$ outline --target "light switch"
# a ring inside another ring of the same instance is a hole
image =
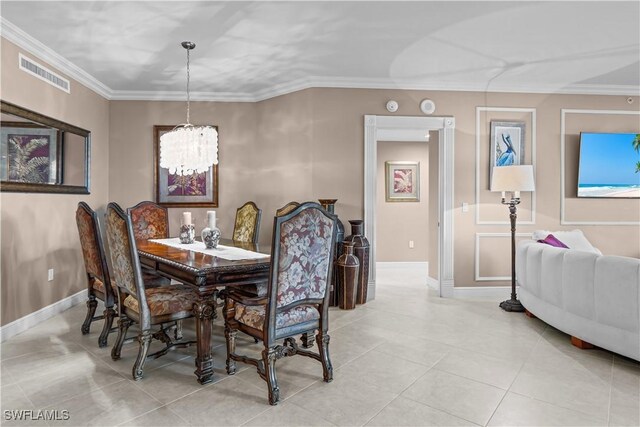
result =
[[[462,212],[468,212],[469,210],[468,203],[464,202],[462,204]]]

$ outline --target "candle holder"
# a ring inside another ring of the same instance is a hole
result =
[[[217,228],[216,223],[215,215],[208,215],[208,222],[207,226],[202,230],[201,235],[202,241],[204,242],[207,249],[215,249],[218,245],[221,235],[221,231]]]
[[[181,244],[190,244],[194,242],[195,240],[195,227],[191,224],[182,224],[180,228],[180,236],[179,236]]]

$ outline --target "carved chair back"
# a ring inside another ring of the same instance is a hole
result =
[[[93,287],[97,279],[104,285],[105,303],[108,305],[112,305],[114,301],[114,293],[109,275],[99,222],[96,214],[86,202],[79,202],[76,212],[76,220],[88,281],[89,293],[94,296]]]
[[[112,267],[113,279],[120,295],[119,301],[120,305],[124,299],[123,293],[138,300],[140,328],[145,330],[150,328],[150,312],[146,301],[145,286],[142,276],[139,258],[135,241],[131,217],[116,203],[112,202],[107,205],[106,221],[107,233]]]
[[[169,237],[168,209],[150,201],[143,201],[132,207],[128,210],[130,214],[133,227],[134,236],[136,240],[156,239]]]
[[[237,209],[235,220],[233,235],[233,241],[256,243],[258,242],[259,229],[260,225],[261,211],[254,202],[250,201]]]
[[[291,201],[280,208],[276,210],[276,216],[282,216],[290,212],[300,205],[301,204],[295,201]]]
[[[286,215],[275,217],[271,254],[270,276],[267,294],[268,300],[265,315],[265,344],[271,346],[276,338],[276,318],[278,314],[287,311],[290,318],[285,320],[289,328],[316,318],[320,315],[321,328],[325,333],[328,328],[328,310],[329,286],[333,265],[333,255],[337,228],[335,215],[330,214],[315,202],[305,202]]]

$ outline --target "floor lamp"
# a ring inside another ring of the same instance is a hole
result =
[[[512,271],[511,284],[511,298],[500,303],[500,307],[506,311],[523,312],[524,308],[516,296],[516,273],[515,269],[516,245],[515,241],[516,229],[516,207],[520,202],[520,192],[530,192],[535,191],[533,165],[519,165],[517,166],[497,166],[493,168],[491,183],[491,191],[498,191],[502,192],[501,204],[509,206],[511,230],[511,267]],[[505,194],[507,192],[511,192],[511,199],[507,201]]]

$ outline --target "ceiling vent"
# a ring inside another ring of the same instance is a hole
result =
[[[53,72],[47,68],[20,53],[19,56],[19,68],[24,71],[38,78],[67,93],[70,93],[70,81]]]

